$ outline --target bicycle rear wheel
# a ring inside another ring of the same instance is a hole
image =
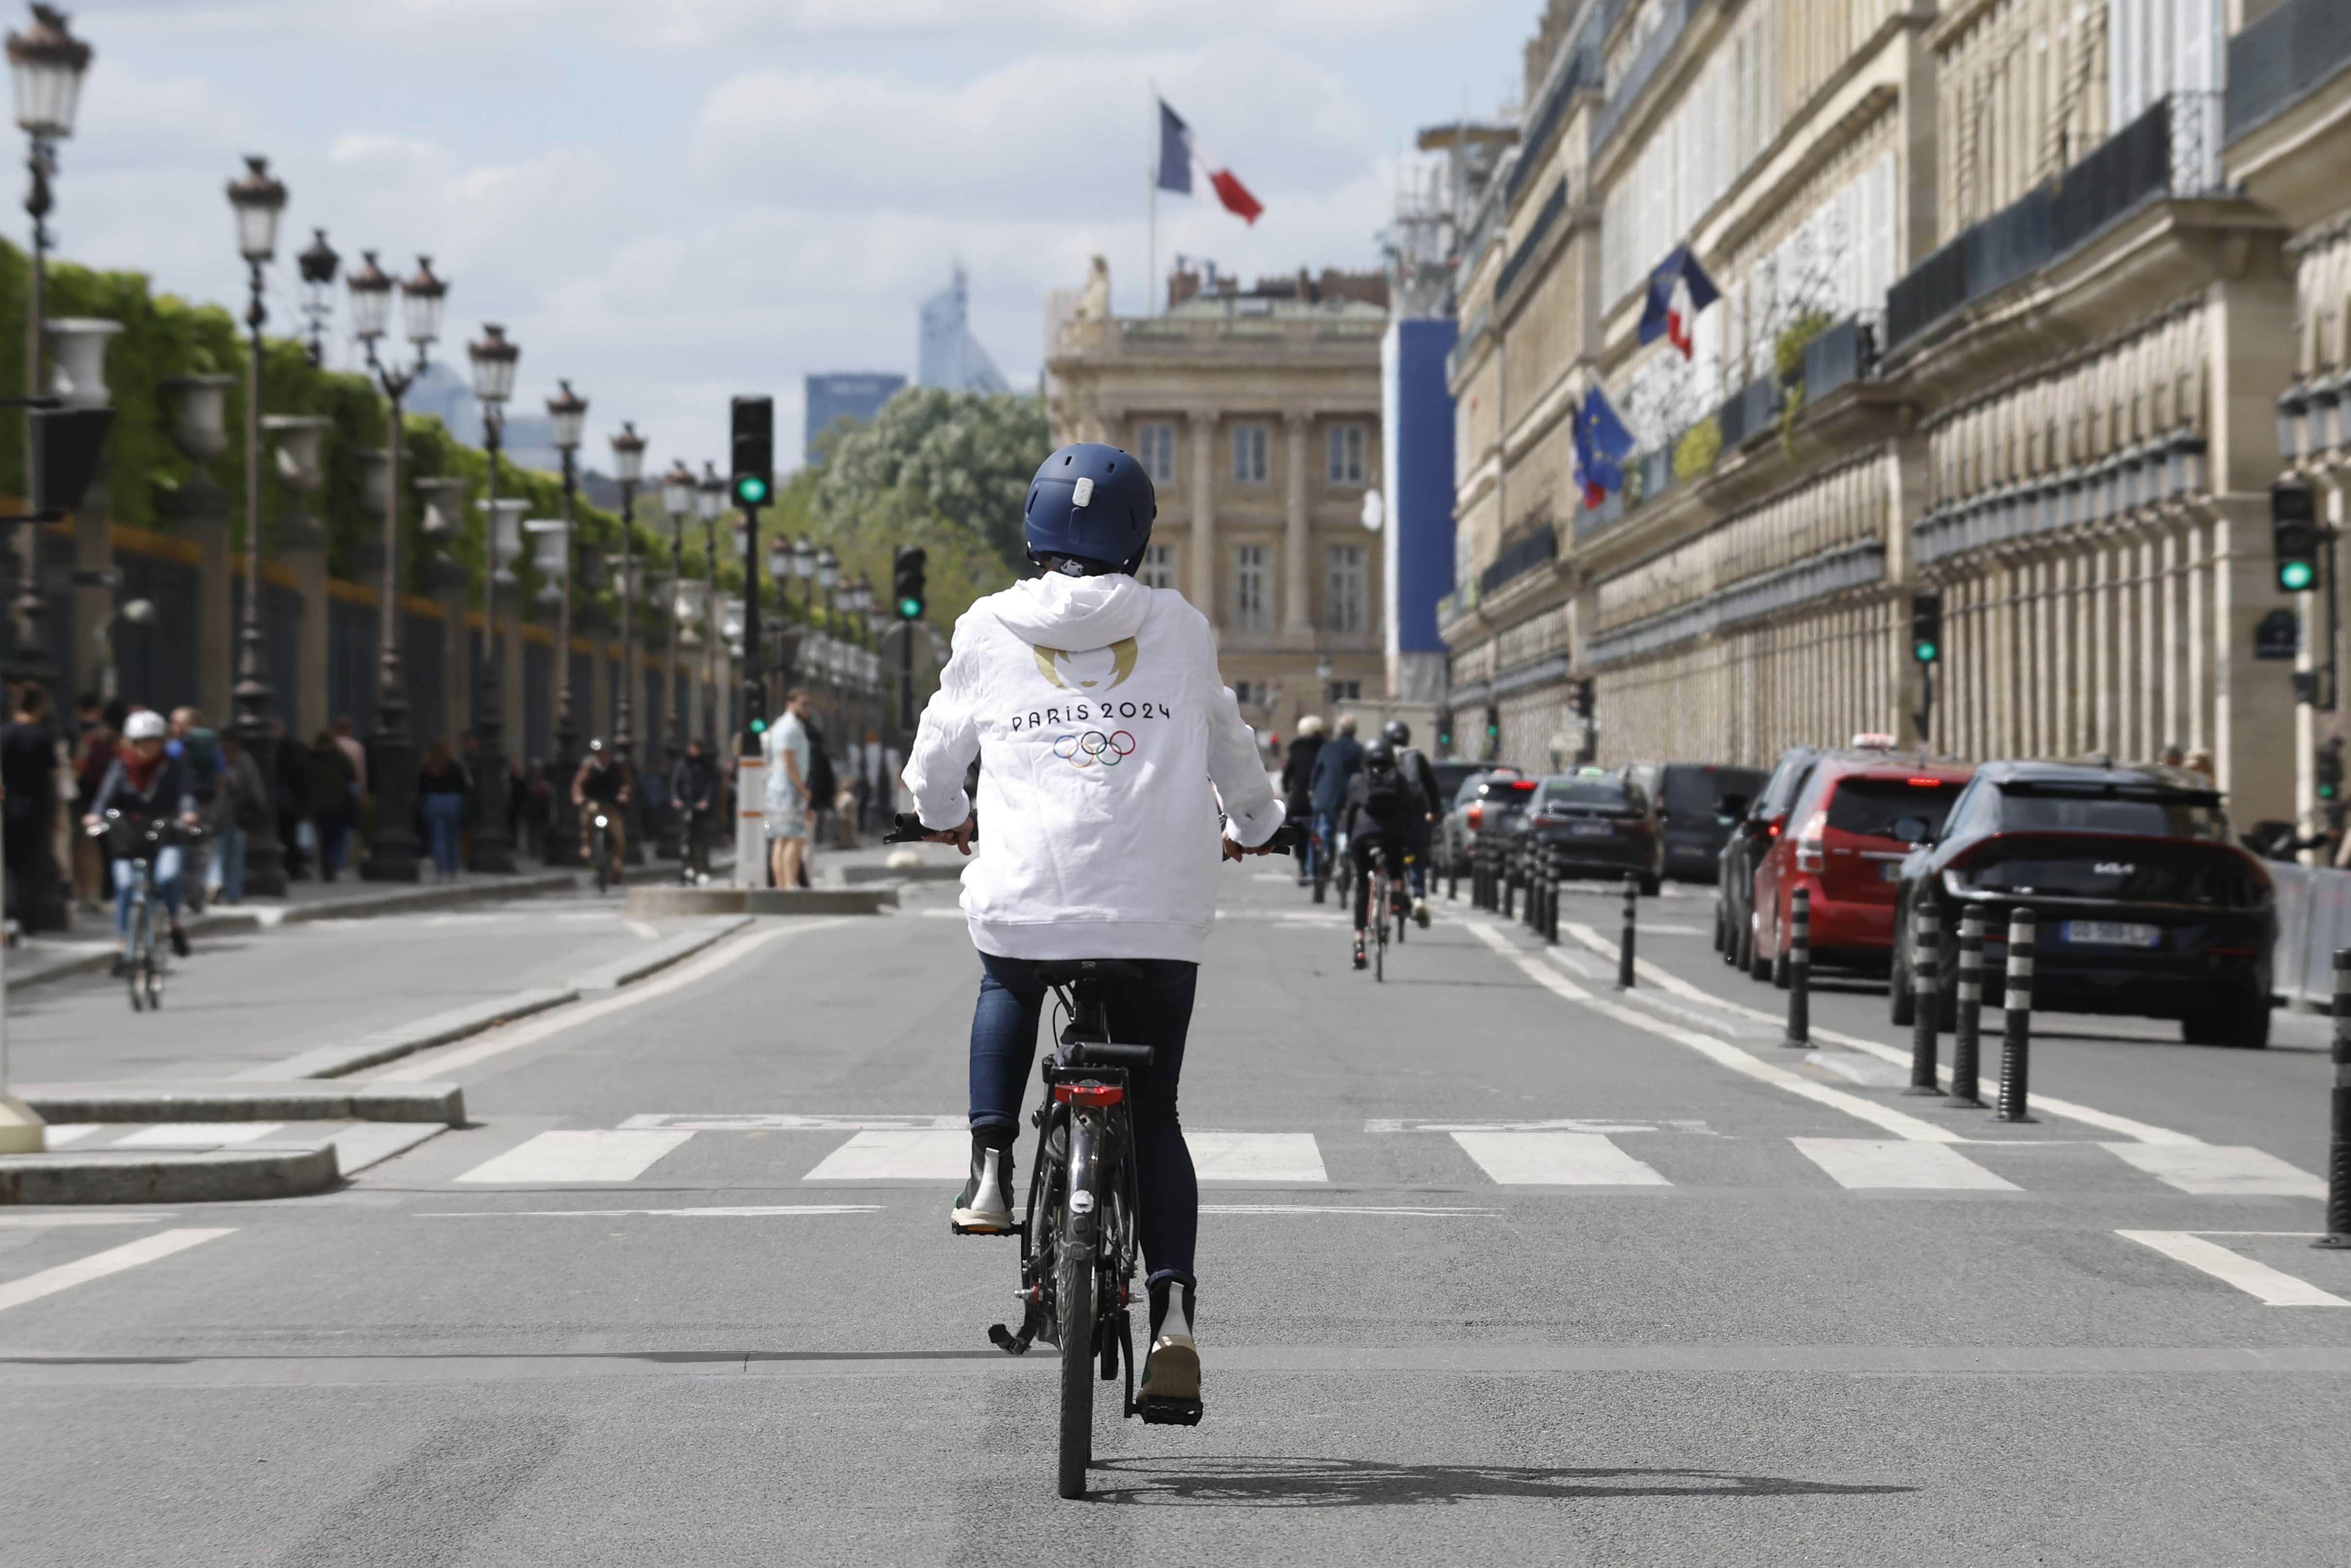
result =
[[[152,935],[148,907],[143,900],[134,897],[125,954],[125,970],[130,1000],[134,1011],[144,1011],[147,1004],[143,971],[151,961]]]
[[[1064,1500],[1085,1496],[1093,1423],[1094,1342],[1097,1312],[1095,1242],[1100,1186],[1098,1179],[1098,1129],[1086,1115],[1071,1115],[1069,1125],[1067,1182],[1062,1234],[1057,1262],[1056,1305],[1061,1353],[1061,1383],[1058,1491]]]

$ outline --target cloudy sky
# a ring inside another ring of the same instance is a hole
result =
[[[68,0],[76,31],[97,48],[75,137],[64,149],[56,226],[69,258],[148,271],[162,290],[226,302],[243,292],[223,190],[243,152],[266,152],[292,192],[281,254],[291,256],[321,225],[350,261],[365,246],[404,273],[422,251],[451,279],[450,339],[497,319],[524,348],[517,402],[537,402],[564,375],[591,400],[591,444],[625,416],[652,436],[651,460],[722,455],[726,396],[762,389],[778,396],[779,447],[797,452],[804,371],[914,369],[916,307],[960,257],[971,275],[977,334],[1017,383],[1037,374],[1043,290],[1081,281],[1090,254],[1109,256],[1120,311],[1141,309],[1153,82],[1269,209],[1252,229],[1203,199],[1160,202],[1160,252],[1206,255],[1243,274],[1374,263],[1399,158],[1416,127],[1511,97],[1540,0]],[[282,262],[272,283],[274,328],[291,328],[299,288]]]

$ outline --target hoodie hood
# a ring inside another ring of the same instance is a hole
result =
[[[999,621],[1022,641],[1074,653],[1096,651],[1136,635],[1148,615],[1153,590],[1123,572],[1079,579],[1048,573],[991,596],[988,604]]]

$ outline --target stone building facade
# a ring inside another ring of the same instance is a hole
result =
[[[1057,314],[1049,343],[1047,400],[1053,441],[1103,440],[1135,454],[1152,472],[1160,508],[1144,578],[1184,592],[1216,627],[1221,670],[1252,726],[1287,737],[1301,716],[1384,696],[1386,682],[1380,539],[1364,527],[1364,498],[1381,473],[1381,343],[1387,323],[1383,278],[1280,279],[1239,290],[1178,298],[1165,315],[1138,319],[1110,316],[1105,267],[1096,261],[1096,282]]]
[[[1783,746],[1877,730],[1965,757],[2208,750],[2243,821],[2306,810],[2312,742],[2333,716],[2297,707],[2286,666],[2254,660],[2253,625],[2289,601],[2272,587],[2268,493],[2281,472],[2276,402],[2291,384],[2332,392],[2342,375],[2346,225],[2334,95],[2351,95],[2351,7],[2287,0],[1553,0],[1527,57],[1528,108],[1514,163],[1498,178],[1458,272],[1459,559],[1444,615],[1457,702],[1493,706],[1504,759],[1540,766],[1575,736],[1564,707],[1573,680],[1594,682],[1601,760],[1676,757],[1767,764]],[[1588,510],[1572,479],[1572,410],[1598,383],[1637,438],[1625,489]],[[1649,272],[1686,244],[1722,293],[1697,319],[1691,356],[1636,336]],[[1944,658],[1928,677],[1910,655],[1911,596],[1941,594]]]

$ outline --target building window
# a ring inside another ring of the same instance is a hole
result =
[[[1232,684],[1238,705],[1244,707],[1265,706],[1269,699],[1267,683],[1240,680]]]
[[[1238,630],[1260,631],[1267,627],[1269,548],[1263,545],[1245,544],[1234,547],[1233,624]]]
[[[1140,576],[1145,586],[1153,588],[1173,589],[1176,587],[1175,546],[1167,544],[1155,544],[1147,547]]]
[[[1138,427],[1139,458],[1155,486],[1170,486],[1176,479],[1175,431],[1173,424],[1160,423],[1144,423]]]
[[[1328,682],[1330,702],[1334,704],[1356,702],[1362,700],[1362,684],[1360,679],[1334,680]]]
[[[1328,430],[1328,482],[1334,486],[1360,486],[1365,482],[1365,428],[1359,424],[1340,424]]]
[[[1247,484],[1266,484],[1269,476],[1269,427],[1263,424],[1244,423],[1235,426],[1233,433],[1233,477],[1236,482]]]
[[[1328,546],[1325,615],[1328,630],[1340,632],[1356,632],[1363,630],[1365,581],[1365,547],[1359,545]]]

